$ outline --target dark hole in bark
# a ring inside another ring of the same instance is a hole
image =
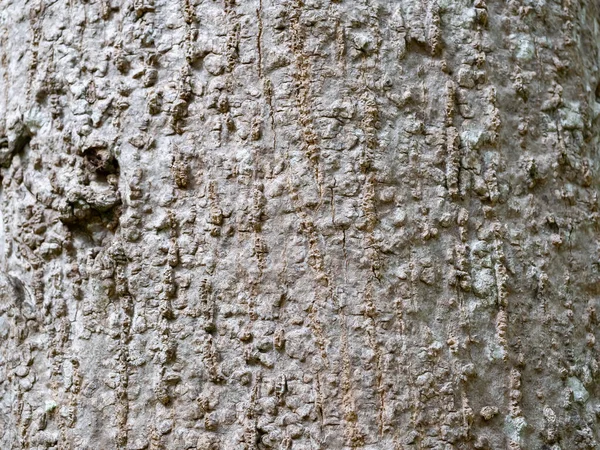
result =
[[[17,154],[21,152],[29,143],[30,142],[32,137],[31,134],[28,129],[25,128],[22,133],[19,134],[14,142],[12,152],[13,154]]]
[[[24,150],[25,148],[30,142],[32,138],[32,131],[22,122],[15,125],[15,136],[13,141],[7,136],[0,136],[0,167],[9,167],[14,156]]]
[[[61,221],[73,235],[77,236],[96,245],[100,243],[97,239],[101,241],[114,233],[118,225],[122,210],[120,204],[106,211],[100,211],[90,208],[83,213],[75,214],[71,216],[61,218]],[[75,249],[71,247],[66,251],[72,251]]]
[[[16,304],[20,307],[25,303],[26,296],[26,292],[23,283],[17,278],[10,275],[7,277],[10,283],[13,288],[15,296],[14,300]]]
[[[547,219],[546,224],[549,230],[555,233],[559,233],[560,231],[560,229],[557,223],[553,220],[548,220]]]
[[[414,38],[406,38],[406,47],[407,53],[415,53],[430,56],[431,52],[431,47],[427,42],[421,41]]]
[[[91,147],[84,150],[83,155],[86,168],[91,172],[97,175],[101,180],[105,180],[108,175],[114,174],[118,175],[119,169],[118,161],[107,148],[95,147]]]

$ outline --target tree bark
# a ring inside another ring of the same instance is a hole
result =
[[[404,449],[596,449],[600,444],[600,354],[597,339],[600,295],[599,193],[600,189],[600,6],[596,0],[89,0],[0,0],[0,448],[5,449]]]

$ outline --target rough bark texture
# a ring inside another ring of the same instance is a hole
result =
[[[5,449],[563,449],[597,449],[600,441],[599,267],[600,7],[597,0],[131,0],[0,0],[0,219],[0,448]]]

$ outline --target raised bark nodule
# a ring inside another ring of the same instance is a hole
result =
[[[136,450],[179,449],[560,450],[597,449],[600,444],[600,366],[598,312],[600,305],[600,3],[589,0],[0,0],[0,449]]]

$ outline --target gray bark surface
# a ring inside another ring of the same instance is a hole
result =
[[[600,4],[591,0],[0,0],[0,449],[297,449],[512,449],[567,450],[599,448],[600,386],[598,311],[600,299],[600,119]]]

